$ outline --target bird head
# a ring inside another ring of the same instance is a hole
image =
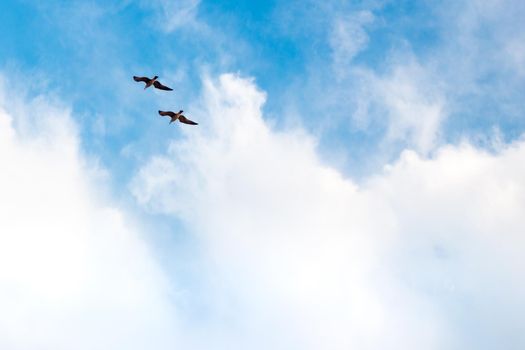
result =
[[[181,110],[180,109],[179,114],[183,113],[183,110]]]
[[[154,76],[153,80],[154,78],[154,80],[158,78],[158,76]]]

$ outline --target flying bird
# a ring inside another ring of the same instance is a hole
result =
[[[158,76],[154,76],[152,79],[145,77],[141,77],[133,76],[133,79],[137,82],[144,82],[145,84],[144,90],[145,89],[153,85],[156,88],[162,90],[170,91],[174,90],[170,88],[161,84],[158,80]]]
[[[180,110],[180,111],[176,113],[171,111],[160,111],[159,109],[158,113],[162,116],[169,116],[171,119],[170,124],[175,121],[179,119],[179,122],[191,125],[197,125],[199,124],[195,122],[188,119],[183,115],[182,116],[183,110]]]

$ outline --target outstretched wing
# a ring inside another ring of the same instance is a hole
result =
[[[156,81],[155,81],[153,85],[154,85],[155,88],[168,91],[172,91],[173,89],[170,88],[161,84],[160,82]]]
[[[179,121],[182,123],[193,125],[197,125],[199,124],[186,118],[186,117],[182,115],[180,116],[179,117]]]
[[[175,113],[170,111],[159,111],[161,110],[158,111],[159,115],[163,116],[167,116],[172,117],[176,114]]]
[[[141,77],[133,76],[134,81],[138,82],[142,82],[147,83],[151,80],[150,79],[146,77]]]

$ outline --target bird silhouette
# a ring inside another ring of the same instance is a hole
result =
[[[145,89],[153,85],[156,88],[162,90],[168,91],[172,91],[174,89],[168,88],[170,87],[165,86],[158,81],[158,76],[154,76],[152,79],[145,77],[141,77],[133,76],[133,79],[137,82],[144,82],[145,84],[144,90]]]
[[[160,111],[159,109],[158,113],[162,116],[169,116],[171,119],[170,124],[178,120],[179,120],[179,122],[191,125],[197,125],[199,124],[195,122],[188,119],[183,115],[182,116],[183,110],[180,110],[180,111],[176,113],[171,111]]]

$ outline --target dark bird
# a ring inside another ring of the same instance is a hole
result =
[[[144,90],[145,89],[153,85],[156,88],[162,90],[171,91],[174,90],[170,88],[161,84],[158,80],[158,76],[155,76],[151,79],[150,79],[146,77],[141,77],[133,76],[133,79],[137,82],[144,82],[145,84]]]
[[[176,113],[171,111],[160,111],[159,109],[158,113],[162,116],[169,116],[171,119],[170,124],[175,121],[179,119],[179,122],[191,125],[197,125],[199,124],[188,119],[183,115],[182,116],[183,110],[180,110],[180,111]]]

